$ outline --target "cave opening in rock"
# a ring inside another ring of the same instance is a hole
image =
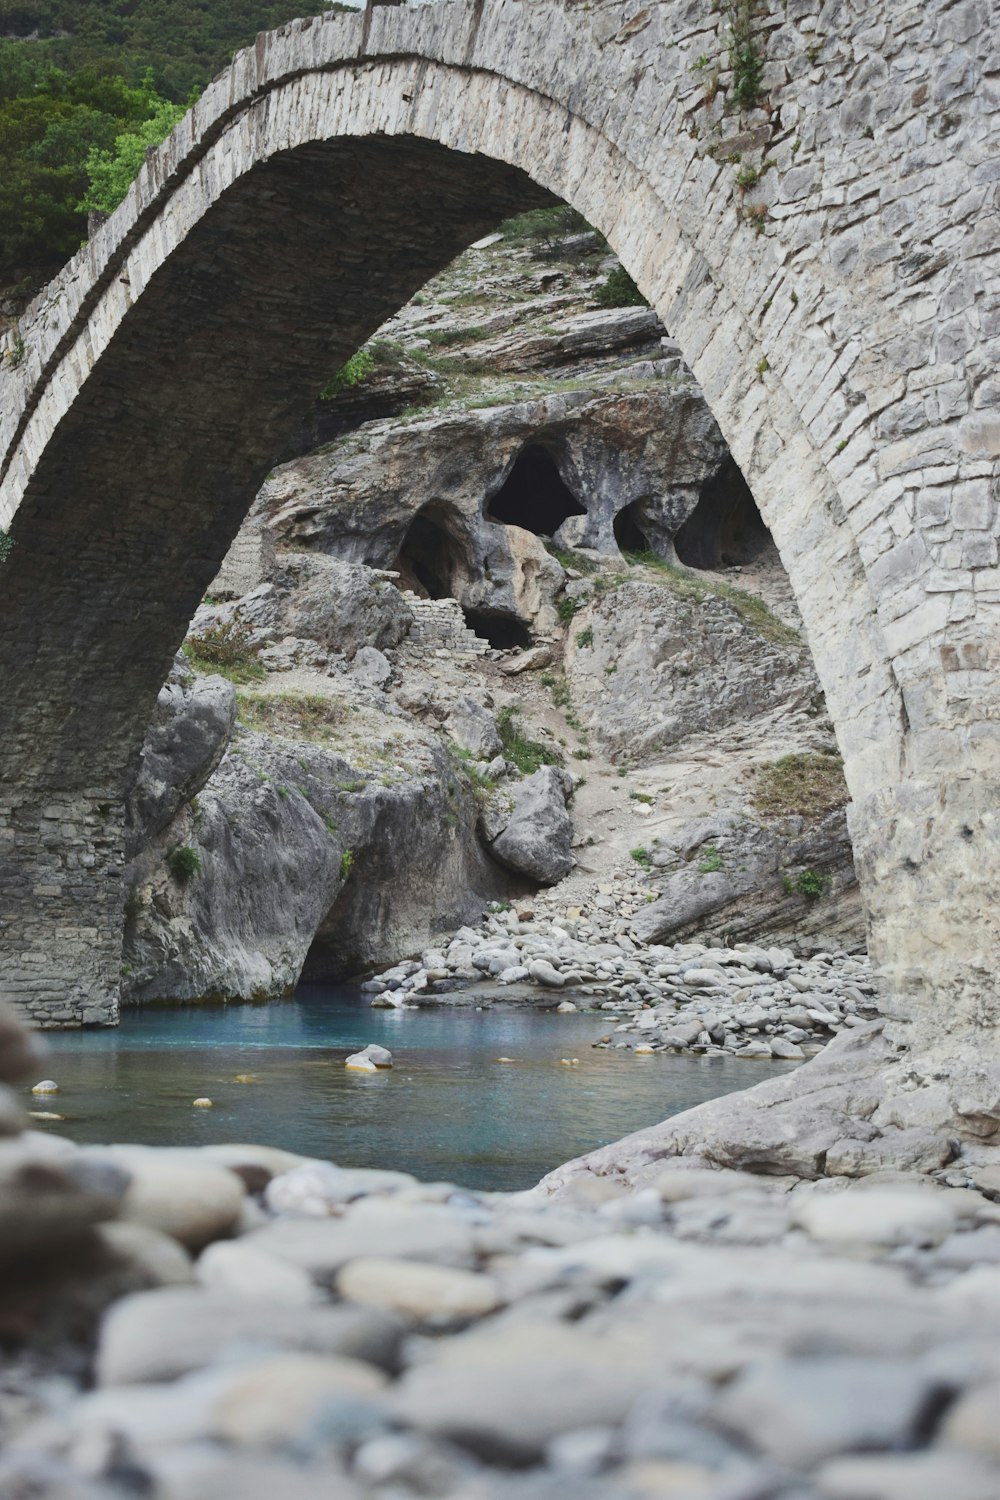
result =
[[[401,584],[419,594],[436,599],[453,597],[456,571],[459,565],[459,551],[443,517],[439,512],[425,508],[414,517],[406,532],[394,565],[401,575]]]
[[[505,611],[495,610],[463,608],[466,625],[479,637],[488,641],[492,648],[500,650],[529,648],[532,644],[532,636],[526,624],[516,616]]]
[[[631,503],[616,513],[613,524],[614,534],[619,550],[623,553],[642,553],[652,550],[648,538],[639,523],[639,515],[643,501],[639,500]]]
[[[742,474],[732,457],[728,456],[715,475],[703,485],[697,506],[673,539],[679,561],[694,568],[709,569],[748,563],[760,555],[771,543],[771,537]]]
[[[505,524],[517,526],[543,537],[551,537],[568,518],[587,514],[586,508],[579,503],[565,483],[551,454],[540,445],[534,444],[525,448],[517,457],[504,483],[490,501],[486,512],[489,519]]]

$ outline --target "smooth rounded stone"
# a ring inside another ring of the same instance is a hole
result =
[[[996,1500],[1000,1493],[1000,1470],[971,1456],[954,1452],[932,1450],[917,1453],[853,1455],[832,1459],[820,1467],[812,1477],[822,1500]]]
[[[345,1059],[344,1066],[346,1070],[372,1074],[379,1070],[374,1062],[365,1052],[350,1055]]]
[[[393,1432],[371,1438],[358,1449],[353,1458],[353,1472],[363,1480],[380,1485],[395,1483],[405,1487],[405,1492],[429,1496],[450,1495],[458,1475],[455,1462],[433,1444],[413,1434]]]
[[[514,965],[501,971],[497,978],[499,984],[506,985],[517,982],[521,982],[529,977],[529,968],[523,965]]]
[[[757,1193],[774,1183],[780,1186],[782,1179],[762,1180],[761,1175],[729,1169],[678,1168],[667,1172],[656,1181],[654,1187],[661,1201],[667,1204],[678,1203],[693,1199],[723,1197],[731,1193],[750,1191]]]
[[[288,1172],[299,1166],[312,1164],[316,1159],[278,1148],[246,1143],[224,1143],[202,1146],[198,1153],[202,1158],[235,1172],[245,1183],[249,1191],[260,1191],[271,1178]]]
[[[172,1287],[125,1297],[112,1306],[101,1324],[96,1360],[97,1382],[103,1386],[168,1381],[215,1363],[278,1351],[289,1351],[344,1356],[385,1367],[393,1364],[403,1325],[378,1310],[352,1307],[297,1307],[200,1288]]]
[[[111,1255],[141,1277],[149,1287],[166,1286],[189,1286],[194,1284],[196,1279],[194,1266],[187,1252],[175,1238],[141,1224],[114,1220],[98,1226],[96,1233]]]
[[[192,1107],[206,1109],[214,1108],[214,1101],[207,1097],[198,1097],[192,1101]]]
[[[961,1395],[946,1414],[941,1433],[942,1441],[1000,1463],[1000,1379],[973,1387]]]
[[[227,1389],[217,1396],[212,1409],[212,1430],[222,1439],[245,1446],[279,1446],[306,1438],[323,1416],[324,1408],[345,1398],[362,1398],[368,1401],[378,1396],[388,1381],[384,1373],[359,1360],[304,1354],[285,1354],[235,1372]],[[378,1422],[368,1414],[369,1425],[378,1426]]]
[[[557,1013],[562,1014],[576,1014],[579,1008],[571,1001],[561,1001],[556,1008]]]
[[[719,989],[724,983],[724,977],[716,970],[704,968],[694,968],[684,971],[680,976],[681,981],[687,988],[698,989]]]
[[[780,1060],[803,1060],[805,1056],[802,1048],[795,1043],[784,1038],[776,1037],[771,1040],[770,1051],[773,1057]]]
[[[179,1446],[156,1455],[153,1470],[157,1500],[319,1500],[362,1500],[361,1492],[346,1476],[340,1463],[321,1455],[326,1462],[302,1464],[291,1462],[286,1454],[255,1450],[246,1451],[219,1444],[202,1443]],[[89,1490],[80,1500],[109,1500],[108,1491],[103,1488],[99,1496]],[[75,1493],[64,1500],[78,1500]]]
[[[280,1220],[246,1237],[245,1243],[304,1269],[321,1285],[331,1285],[337,1271],[350,1260],[384,1254],[389,1247],[398,1258],[470,1268],[475,1260],[473,1225],[443,1204],[425,1202],[411,1203],[373,1197],[361,1200],[340,1218],[321,1220]]]
[[[549,961],[542,959],[535,959],[528,965],[528,973],[530,978],[545,987],[552,988],[562,988],[565,983],[565,978]]]
[[[390,1407],[405,1422],[467,1448],[486,1459],[518,1464],[539,1461],[549,1443],[565,1432],[621,1421],[637,1396],[649,1385],[658,1367],[657,1349],[640,1329],[605,1332],[601,1338],[558,1322],[546,1324],[534,1320],[495,1327],[488,1324],[436,1345],[434,1358],[409,1369],[389,1394]]]
[[[26,1132],[18,1137],[0,1139],[0,1258],[5,1259],[41,1248],[49,1250],[61,1240],[70,1240],[82,1230],[117,1217],[128,1185],[128,1174],[111,1160],[92,1161],[75,1148],[64,1150],[61,1142],[50,1142],[36,1132]]]
[[[335,1289],[346,1300],[385,1309],[422,1322],[455,1321],[481,1317],[495,1310],[501,1303],[500,1290],[494,1278],[480,1273],[393,1258],[375,1256],[349,1262],[337,1273]]]
[[[300,1268],[274,1258],[237,1241],[220,1241],[208,1246],[199,1258],[196,1267],[197,1280],[203,1287],[224,1293],[262,1299],[272,1303],[301,1308],[316,1301],[319,1293],[310,1277]]]
[[[125,1167],[131,1178],[122,1203],[120,1218],[169,1234],[189,1249],[198,1250],[211,1241],[229,1233],[238,1222],[245,1199],[245,1184],[235,1173],[192,1152],[175,1154],[142,1147],[117,1147],[106,1153],[113,1162]],[[85,1154],[89,1159],[99,1161],[106,1154],[102,1151],[88,1150]]]
[[[342,1205],[371,1194],[390,1193],[415,1185],[416,1179],[405,1173],[373,1168],[350,1169],[339,1167],[331,1163],[317,1161],[307,1163],[272,1179],[265,1191],[264,1200],[271,1213],[315,1217],[325,1217],[339,1210]]]
[[[833,1356],[765,1359],[747,1368],[725,1387],[711,1409],[712,1420],[782,1464],[806,1469],[843,1450],[887,1449],[909,1446],[941,1397],[942,1389],[910,1361],[872,1357]]]
[[[390,990],[386,990],[375,996],[370,1003],[371,1008],[384,1009],[399,1009],[404,1007],[405,1001],[402,993]]]
[[[44,1079],[34,1085],[31,1089],[32,1095],[39,1096],[57,1095],[60,1091],[58,1083],[50,1079]]]
[[[944,1195],[929,1188],[894,1186],[883,1187],[858,1185],[839,1192],[810,1190],[796,1194],[792,1206],[792,1223],[803,1229],[814,1239],[830,1245],[888,1248],[903,1245],[936,1245],[941,1243],[956,1226],[958,1215]]]

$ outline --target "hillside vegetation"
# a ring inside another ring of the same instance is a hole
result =
[[[85,239],[87,209],[113,209],[137,171],[147,147],[161,140],[208,80],[260,31],[277,26],[312,8],[298,0],[0,0],[0,297],[21,301],[51,277]]]

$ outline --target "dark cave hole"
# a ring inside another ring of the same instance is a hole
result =
[[[556,464],[549,452],[541,446],[531,444],[518,455],[505,482],[490,501],[486,512],[489,519],[528,530],[541,537],[550,537],[570,516],[587,515],[586,508],[579,503],[561,478]]]
[[[458,559],[455,545],[446,527],[425,510],[415,516],[403,539],[395,565],[401,575],[401,583],[433,599],[451,597]]]
[[[615,539],[621,553],[642,553],[652,550],[648,538],[638,522],[638,515],[642,501],[634,501],[615,514],[613,525]]]
[[[488,641],[492,648],[500,650],[529,648],[532,644],[532,636],[527,626],[518,617],[502,611],[462,608],[466,624],[478,637]]]
[[[771,544],[770,534],[758,510],[749,487],[734,460],[728,456],[715,475],[703,485],[697,506],[673,539],[679,561],[690,567],[708,569],[749,563]]]

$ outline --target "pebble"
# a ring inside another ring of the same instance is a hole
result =
[[[80,1155],[91,1161],[109,1160],[127,1171],[130,1179],[121,1207],[121,1219],[165,1233],[194,1251],[232,1230],[239,1220],[245,1199],[245,1187],[241,1178],[227,1168],[199,1157],[197,1153],[147,1147],[89,1148]]]
[[[937,1245],[944,1241],[957,1222],[957,1212],[944,1195],[929,1188],[896,1186],[880,1187],[859,1185],[836,1193],[815,1191],[797,1194],[792,1219],[815,1240],[844,1247],[891,1247],[906,1244]]]
[[[344,1306],[297,1307],[201,1287],[171,1287],[129,1295],[116,1302],[101,1324],[96,1360],[97,1384],[111,1386],[169,1381],[203,1368],[266,1350],[290,1351],[350,1357],[383,1366],[394,1360],[402,1325],[375,1310]]]
[[[479,1273],[382,1256],[349,1261],[336,1275],[336,1291],[347,1300],[386,1309],[421,1322],[462,1320],[480,1317],[495,1310],[501,1303],[499,1287],[493,1278]]]
[[[32,1087],[31,1092],[34,1095],[50,1095],[59,1093],[59,1084],[50,1078],[37,1083]]]

